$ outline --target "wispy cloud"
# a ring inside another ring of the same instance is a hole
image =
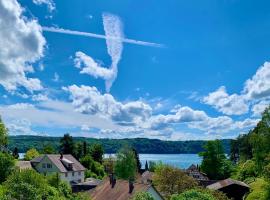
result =
[[[88,32],[84,32],[80,31],[66,29],[54,27],[49,27],[43,26],[42,29],[43,31],[50,32],[60,33],[65,34],[82,36],[94,38],[101,39],[106,39],[115,40],[119,41],[120,40],[124,43],[128,43],[137,45],[155,47],[160,48],[165,47],[165,45],[151,42],[148,42],[137,40],[125,38],[109,37],[105,35],[92,33]]]

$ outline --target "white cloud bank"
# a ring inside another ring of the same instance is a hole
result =
[[[226,90],[227,89],[223,86],[217,90],[208,94],[207,96],[202,99],[204,103],[214,107],[217,110],[225,114],[230,115],[241,115],[247,113],[249,110],[250,105],[255,104],[252,108],[253,115],[256,116],[260,113],[267,107],[264,105],[269,103],[268,99],[270,98],[270,62],[265,62],[263,66],[261,66],[251,78],[245,81],[243,89],[240,94],[235,94],[229,95]]]
[[[46,42],[42,34],[42,29],[36,20],[31,19],[27,19],[23,14],[23,9],[20,5],[16,0],[0,0],[0,47],[1,45],[0,54],[0,83],[5,89],[9,91],[13,91],[17,89],[17,87],[23,87],[31,92],[42,89],[42,86],[40,80],[35,78],[28,78],[26,73],[32,73],[34,70],[31,64],[39,60],[43,56],[43,52],[44,46]]]

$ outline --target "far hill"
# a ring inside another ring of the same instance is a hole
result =
[[[195,141],[166,141],[155,139],[140,138],[128,139],[100,139],[77,137],[73,137],[75,142],[80,142],[85,141],[90,144],[97,143],[102,144],[104,148],[106,153],[114,153],[118,151],[122,146],[127,145],[131,146],[137,149],[138,153],[161,154],[181,154],[179,153],[185,154],[189,153],[196,154],[203,151],[203,146],[206,141],[199,140]],[[61,137],[27,136],[9,136],[9,147],[12,151],[16,146],[19,150],[19,152],[25,152],[31,148],[35,148],[41,150],[43,146],[47,144],[51,144],[55,149],[59,149],[59,142]],[[222,142],[226,153],[229,153],[230,149],[230,140],[225,138]]]

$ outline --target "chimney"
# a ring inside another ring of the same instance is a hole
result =
[[[63,154],[61,152],[60,157],[61,161],[63,158]]]
[[[134,186],[133,182],[131,181],[129,181],[129,193],[131,194],[133,192]]]

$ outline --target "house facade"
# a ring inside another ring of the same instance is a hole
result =
[[[71,184],[75,184],[79,183],[84,182],[85,176],[85,170],[86,170],[72,155],[46,154],[41,156],[40,156],[32,160],[31,159],[31,164],[36,171],[45,175],[49,175],[51,174],[58,173],[60,176],[61,180],[68,182]]]

